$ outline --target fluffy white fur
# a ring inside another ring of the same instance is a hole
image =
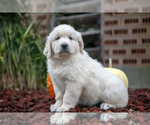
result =
[[[76,31],[73,27],[68,25],[64,24],[56,27],[54,29],[47,38],[46,44],[44,50],[44,54],[47,58],[47,70],[50,75],[53,83],[55,93],[55,97],[56,103],[50,107],[50,111],[56,111],[60,112],[69,110],[70,108],[74,108],[77,104],[81,104],[91,106],[97,103],[101,102],[100,108],[107,110],[110,107],[118,108],[125,107],[128,102],[128,91],[121,79],[105,70],[101,64],[95,60],[92,59],[83,49],[83,41],[80,33]],[[62,46],[64,43],[68,45],[64,50]]]

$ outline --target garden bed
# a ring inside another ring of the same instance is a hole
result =
[[[55,100],[51,98],[49,94],[45,89],[37,90],[32,90],[24,89],[20,91],[14,91],[4,90],[0,91],[0,112],[50,112],[50,105],[54,104],[55,102]],[[74,108],[76,109],[70,109],[69,112],[150,112],[150,89],[143,89],[133,90],[129,89],[129,100],[128,105],[124,108],[117,109],[111,108],[108,109],[110,110],[104,111],[104,110],[99,108],[99,104],[91,107],[89,107],[78,105]]]

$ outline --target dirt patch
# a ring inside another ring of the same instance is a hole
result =
[[[50,105],[54,104],[55,102],[55,100],[50,97],[49,93],[45,90],[44,89],[38,90],[31,90],[25,89],[21,91],[16,91],[2,90],[0,93],[0,112],[50,112]],[[110,110],[104,111],[104,110],[99,108],[99,104],[91,107],[89,107],[78,105],[73,109],[70,109],[69,112],[150,112],[150,89],[146,89],[130,90],[129,88],[129,100],[128,105],[124,108],[117,109],[111,108],[108,109]]]

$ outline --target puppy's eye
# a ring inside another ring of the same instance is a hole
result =
[[[59,36],[55,39],[58,40],[60,39],[60,36]]]
[[[70,35],[69,38],[70,40],[74,40],[73,39]]]

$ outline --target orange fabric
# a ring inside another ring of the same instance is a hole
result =
[[[52,82],[50,77],[48,73],[47,74],[47,87],[51,97],[54,98],[55,98],[55,95]]]

